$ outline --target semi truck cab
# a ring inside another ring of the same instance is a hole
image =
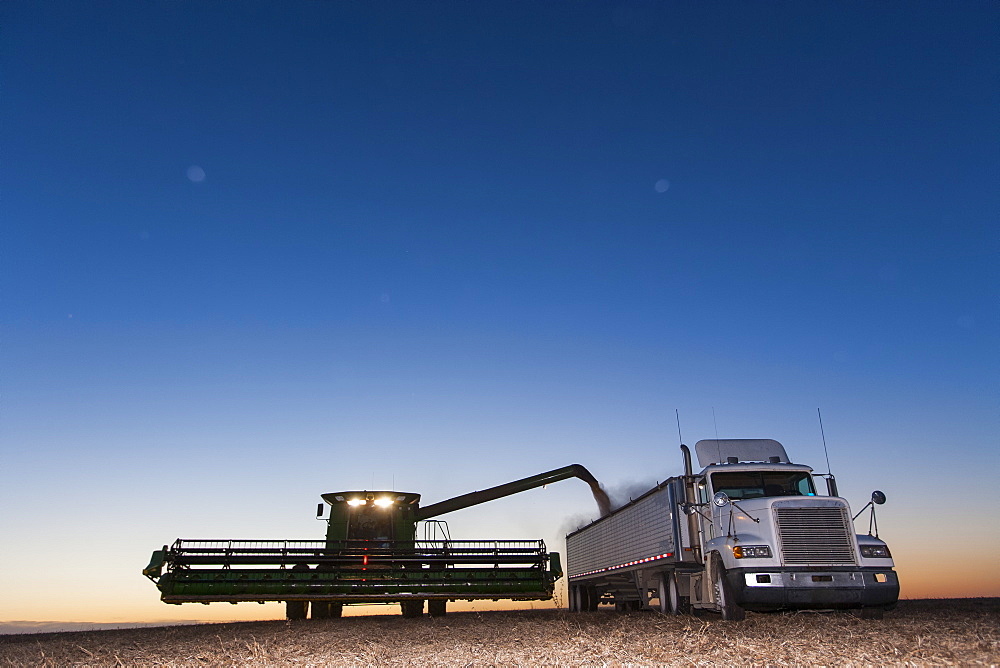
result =
[[[691,594],[691,605],[718,609],[726,619],[742,618],[744,610],[843,608],[861,609],[863,616],[878,617],[898,601],[899,585],[888,546],[875,536],[856,534],[848,501],[837,496],[818,496],[811,466],[790,463],[782,445],[771,439],[700,440],[695,446],[700,465],[704,467],[695,479],[699,499],[690,511],[695,512],[705,569],[702,578],[694,578]]]

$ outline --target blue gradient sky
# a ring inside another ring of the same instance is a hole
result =
[[[612,490],[680,473],[675,408],[686,440],[767,436],[783,442],[794,460],[826,468],[815,409],[822,407],[831,461],[844,495],[859,509],[875,487],[888,493],[879,524],[898,561],[904,597],[1000,595],[996,531],[982,536],[983,521],[1000,513],[994,489],[1000,466],[1000,236],[998,230],[1000,3],[660,3],[32,2],[2,3],[2,279],[0,530],[0,619],[127,621],[281,616],[277,606],[165,606],[140,572],[152,550],[178,537],[315,538],[324,528],[311,517],[320,493],[364,486],[421,492],[428,503],[571,463],[583,463]],[[544,538],[556,550],[574,521],[595,513],[586,484],[569,481],[450,516],[455,538]]]

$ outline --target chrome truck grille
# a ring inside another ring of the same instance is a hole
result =
[[[779,508],[774,509],[784,563],[792,565],[854,565],[856,561],[852,538],[852,526],[846,510],[840,507],[800,508],[793,507]]]

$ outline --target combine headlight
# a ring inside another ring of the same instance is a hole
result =
[[[887,546],[883,545],[861,545],[860,549],[862,557],[867,558],[891,558],[891,554]]]
[[[375,505],[381,508],[385,508],[392,505],[393,501],[390,497],[383,497],[374,500]]]
[[[734,557],[738,559],[749,558],[771,558],[772,554],[769,546],[765,545],[747,545],[743,546],[736,546],[733,551]]]
[[[358,498],[348,499],[347,504],[352,507],[356,507],[365,504],[365,499]]]

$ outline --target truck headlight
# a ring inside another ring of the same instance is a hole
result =
[[[891,558],[891,553],[886,545],[860,545],[860,551],[863,558]]]
[[[733,551],[734,557],[738,559],[749,558],[771,558],[772,554],[769,546],[765,545],[747,545],[743,546],[735,546]]]

